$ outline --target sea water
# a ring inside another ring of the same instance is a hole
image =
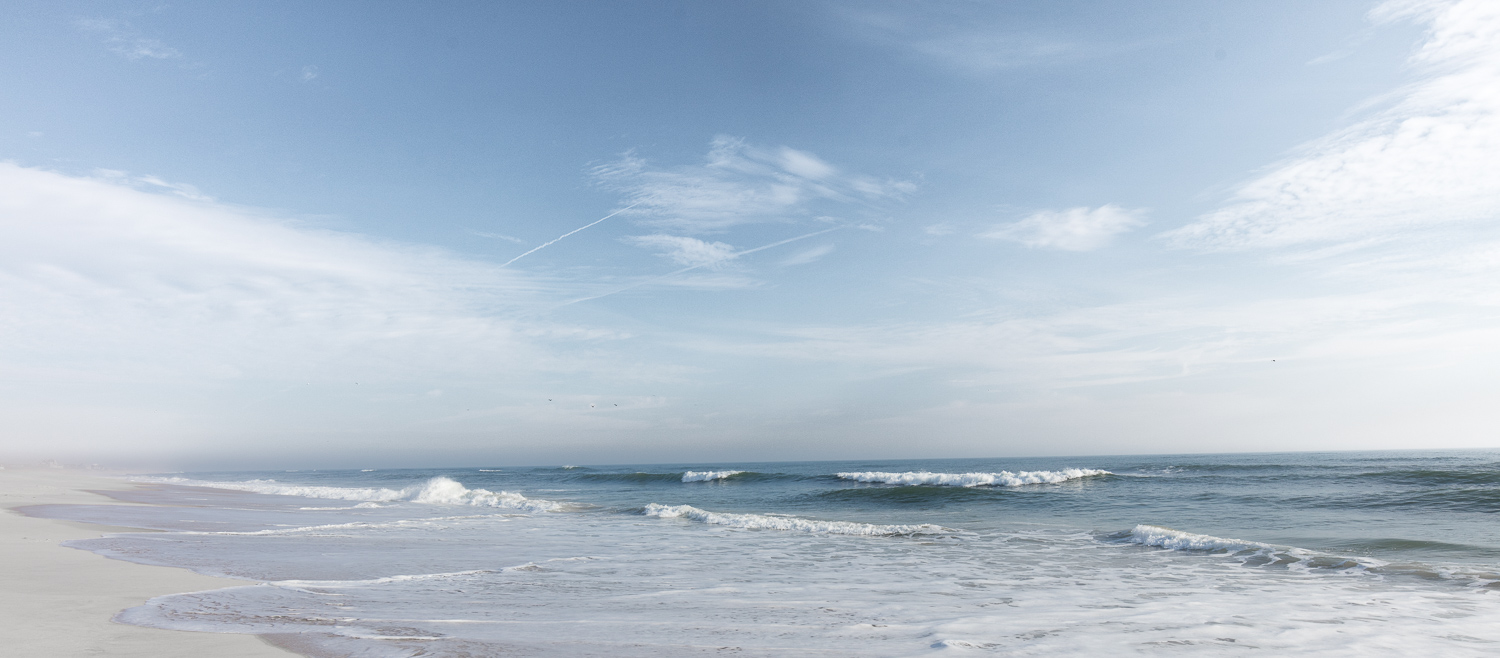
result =
[[[842,656],[1163,654],[1500,655],[1500,451],[1147,456],[1074,458],[523,467],[175,474],[137,477],[147,487],[115,496],[148,506],[52,506],[33,513],[155,530],[74,542],[70,545],[112,557],[246,580],[244,587],[162,596],[118,615],[122,622],[166,629],[253,633],[305,654],[335,656],[659,656],[712,654]]]

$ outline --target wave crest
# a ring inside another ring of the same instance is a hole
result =
[[[883,525],[836,521],[821,521],[796,517],[753,514],[711,512],[687,505],[670,506],[652,503],[644,507],[643,514],[658,518],[683,518],[701,523],[749,529],[766,529],[814,533],[871,536],[885,536],[931,534],[950,534],[953,530],[932,524],[908,525]]]
[[[1066,468],[1058,471],[1033,471],[986,473],[936,473],[923,471],[898,473],[888,472],[842,472],[836,474],[839,478],[864,482],[903,485],[927,485],[971,487],[988,486],[1014,487],[1032,484],[1053,484],[1081,478],[1112,474],[1107,470]]]
[[[744,473],[745,471],[724,470],[726,471],[705,471],[701,472],[693,471],[686,471],[682,476],[681,481],[685,483],[690,482],[702,482],[726,479]]]
[[[458,482],[439,475],[423,483],[399,489],[379,488],[355,488],[320,486],[289,485],[278,483],[274,480],[254,480],[242,482],[221,482],[194,480],[176,477],[166,478],[138,478],[139,481],[230,490],[264,494],[338,500],[377,502],[408,502],[516,509],[532,512],[555,511],[566,508],[565,504],[554,501],[526,498],[520,494],[504,491],[493,492],[483,489],[468,489]]]
[[[1355,558],[1319,552],[1296,547],[1286,546],[1186,532],[1164,527],[1143,524],[1135,526],[1130,532],[1117,536],[1124,542],[1180,551],[1195,551],[1227,555],[1238,560],[1246,566],[1286,568],[1321,571],[1383,573],[1388,563],[1370,558]],[[1409,571],[1409,569],[1388,570],[1392,573]]]
[[[1130,543],[1176,550],[1219,551],[1235,552],[1250,549],[1274,549],[1269,544],[1190,533],[1169,528],[1142,524],[1135,526],[1125,540]]]

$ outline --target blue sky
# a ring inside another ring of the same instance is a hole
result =
[[[22,458],[260,466],[683,461],[1488,446],[1495,442],[1496,270],[1500,263],[1500,11],[1483,1],[1402,2],[443,3],[7,3],[0,16],[0,266],[0,452]]]

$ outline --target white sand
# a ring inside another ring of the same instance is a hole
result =
[[[133,564],[58,545],[63,541],[95,537],[130,529],[27,517],[11,509],[18,506],[55,503],[109,504],[117,502],[84,489],[126,489],[130,483],[78,471],[57,469],[12,469],[0,471],[0,570],[0,626],[5,655],[41,658],[57,656],[122,656],[204,658],[285,657],[296,655],[269,645],[256,636],[157,630],[112,622],[114,614],[159,595],[245,585],[243,581],[207,577],[181,569]]]

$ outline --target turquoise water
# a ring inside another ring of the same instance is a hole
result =
[[[441,469],[207,473],[143,476],[148,488],[119,497],[156,506],[53,506],[33,513],[168,531],[110,536],[73,545],[115,557],[246,579],[247,587],[165,597],[122,613],[122,621],[166,628],[259,633],[314,655],[683,655],[724,652],[772,655],[1066,654],[1099,651],[1238,653],[1251,649],[1325,655],[1488,654],[1500,647],[1500,451],[1450,451],[589,466],[513,467],[494,465]]]

